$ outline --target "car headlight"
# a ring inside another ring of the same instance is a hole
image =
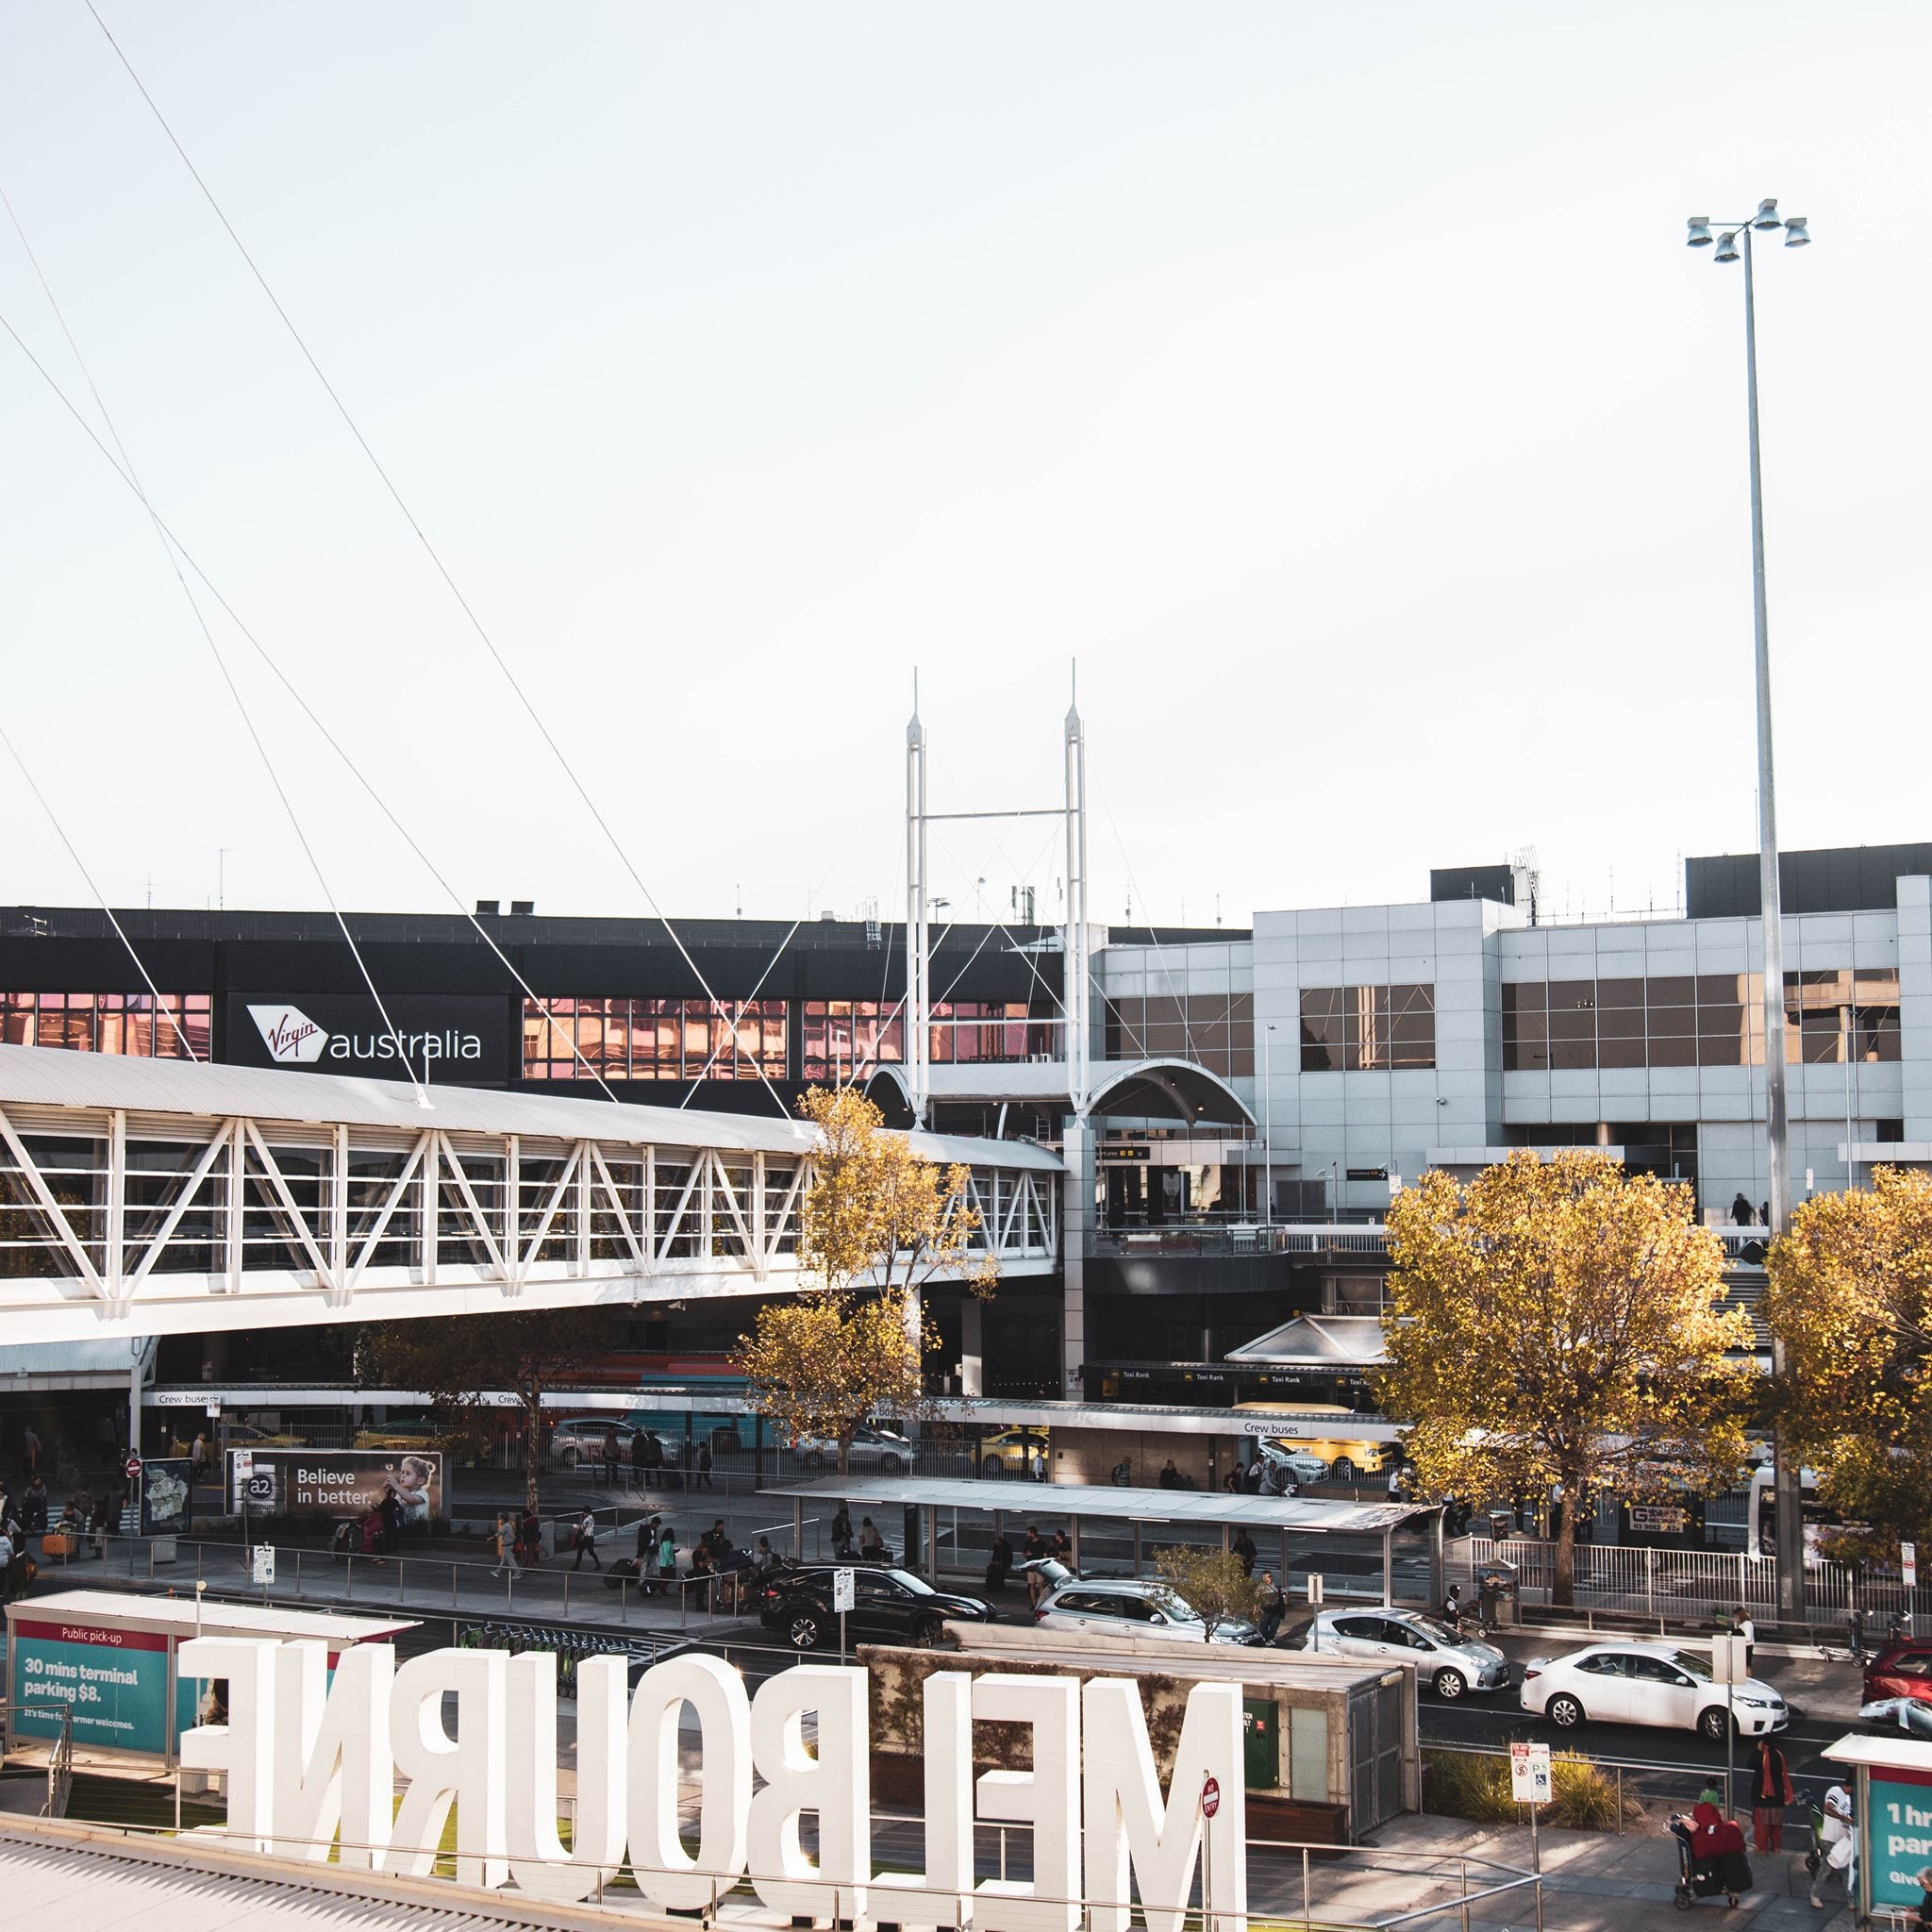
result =
[[[1745,1696],[1735,1698],[1736,1703],[1747,1708],[1764,1709],[1773,1707],[1770,1700],[1757,1697]]]

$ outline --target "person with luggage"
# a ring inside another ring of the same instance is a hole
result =
[[[572,1566],[574,1570],[580,1569],[584,1556],[589,1555],[594,1568],[600,1572],[603,1568],[596,1547],[596,1527],[593,1513],[587,1509],[575,1524],[572,1538],[575,1559]]]
[[[1680,1897],[1709,1897],[1723,1891],[1733,1908],[1754,1883],[1740,1829],[1709,1802],[1699,1801],[1689,1822],[1674,1812],[1669,1821],[1669,1830],[1678,1840],[1680,1873],[1677,1890]]]
[[[1848,1906],[1855,1897],[1857,1836],[1850,1792],[1841,1785],[1834,1784],[1825,1792],[1819,1836],[1822,1862],[1813,1879],[1808,1901],[1814,1910],[1824,1910],[1826,1905],[1822,1893],[1825,1886],[1835,1879],[1842,1882]]]

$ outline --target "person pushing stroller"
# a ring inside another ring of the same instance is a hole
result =
[[[1673,1813],[1668,1827],[1678,1842],[1679,1874],[1674,1902],[1682,1910],[1699,1899],[1724,1893],[1729,1907],[1736,1907],[1742,1893],[1752,1888],[1754,1881],[1740,1827],[1722,1814],[1716,1806],[1707,1800],[1697,1803],[1689,1821]]]

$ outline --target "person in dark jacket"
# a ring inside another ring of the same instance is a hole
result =
[[[1758,1739],[1757,1754],[1752,1775],[1753,1845],[1759,1853],[1781,1851],[1785,1807],[1794,1800],[1794,1791],[1784,1752],[1768,1735]]]
[[[1013,1567],[1013,1553],[1011,1545],[1003,1533],[994,1533],[985,1577],[986,1587],[991,1590],[1004,1590]]]
[[[1258,1555],[1257,1548],[1246,1527],[1242,1526],[1236,1535],[1232,1546],[1232,1552],[1241,1560],[1244,1575],[1252,1578]]]
[[[1731,1209],[1732,1219],[1735,1225],[1741,1227],[1751,1225],[1755,1218],[1751,1205],[1740,1191],[1735,1197]]]

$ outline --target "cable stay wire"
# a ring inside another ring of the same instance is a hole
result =
[[[1104,791],[1096,782],[1095,789],[1120,852],[1130,888],[1147,908],[1148,904],[1138,884],[1112,810]],[[1187,981],[1184,970],[1179,984],[1178,999],[1186,1057],[1199,1062],[1192,1039]],[[1148,932],[1161,974],[1172,994],[1176,983],[1174,969],[1167,963],[1166,953],[1148,908]],[[1149,1050],[1143,1034],[1141,1042],[1142,1054],[1148,1054]]]
[[[664,929],[714,1008],[724,1006],[651,891],[541,715],[358,424],[126,55],[91,0],[84,0],[87,8],[282,324],[458,605],[468,623],[510,688],[618,859]],[[753,1067],[783,1117],[790,1112],[758,1061]]]
[[[174,530],[142,495],[140,487],[2,311],[0,328],[7,334],[124,485],[141,500],[165,539],[403,841],[552,1027],[569,1042],[573,1054],[613,1104],[624,1103],[576,1046],[573,1028],[554,1014],[453,886],[275,658],[225,596]]]
[[[200,606],[139,478],[139,475],[42,267],[9,202],[0,192],[0,198],[94,402],[121,457],[124,473],[146,510],[154,531],[273,786],[389,1034],[402,1041],[344,918],[287,789]],[[421,1106],[431,1106],[425,1079],[419,1078],[405,1053],[401,1058]]]
[[[4,744],[29,789],[126,950],[153,999],[157,1015],[165,1014],[187,1058],[192,1061],[198,1059],[175,1012],[168,1006],[106,896],[102,891],[4,726],[0,726],[0,744]]]

